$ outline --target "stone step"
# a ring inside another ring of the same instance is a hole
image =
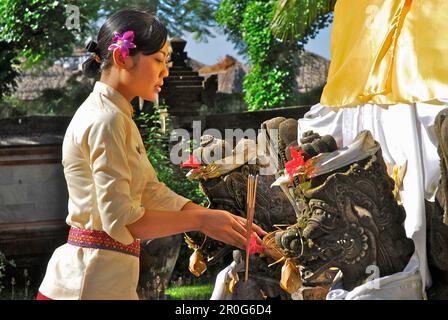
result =
[[[173,76],[171,75],[165,79],[165,82],[176,80],[199,80],[203,81],[204,79],[203,77],[195,76],[183,75],[177,76]]]
[[[165,87],[170,86],[190,86],[188,85],[198,86],[196,85],[202,86],[203,80],[183,80],[178,79],[180,80],[168,80],[170,81],[165,80],[165,84],[164,85]]]
[[[170,67],[170,70],[177,70],[192,71],[192,68],[187,66],[177,66],[173,65],[175,66]]]
[[[170,76],[198,76],[198,73],[193,71],[172,71],[170,68],[169,72]]]
[[[202,84],[197,84],[199,85],[170,85],[172,86],[168,85],[166,86],[164,85],[165,90],[169,88],[174,88],[177,90],[181,91],[196,90],[202,90],[203,88]]]

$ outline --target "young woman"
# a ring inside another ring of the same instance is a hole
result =
[[[167,40],[167,30],[157,18],[146,13],[133,10],[123,10],[112,15],[100,29],[96,42],[91,41],[87,48],[94,55],[83,64],[83,71],[89,77],[101,72],[101,77],[90,95],[76,112],[67,130],[63,144],[63,165],[69,193],[68,216],[66,221],[71,227],[67,243],[56,249],[48,264],[46,274],[39,290],[38,299],[138,299],[136,291],[139,274],[139,257],[140,239],[151,239],[191,231],[200,231],[212,238],[240,248],[245,246],[245,219],[225,211],[206,209],[176,194],[156,179],[156,174],[149,161],[139,132],[132,118],[133,110],[130,102],[136,95],[146,100],[155,100],[163,85],[163,79],[168,76],[169,44]],[[264,231],[255,224],[254,231],[260,235],[265,235]]]

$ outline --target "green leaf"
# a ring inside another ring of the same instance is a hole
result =
[[[304,191],[305,191],[311,188],[312,184],[310,180],[303,182],[300,184],[300,188]]]

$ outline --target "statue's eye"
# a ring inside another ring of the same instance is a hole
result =
[[[340,217],[337,213],[331,212],[326,212],[325,217],[325,218],[329,223],[334,224],[332,223],[339,224],[340,222]]]

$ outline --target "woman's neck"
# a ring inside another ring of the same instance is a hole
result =
[[[125,85],[124,85],[120,82],[118,77],[114,77],[109,75],[105,75],[103,72],[99,81],[106,84],[116,90],[130,103],[135,96],[127,89]]]

